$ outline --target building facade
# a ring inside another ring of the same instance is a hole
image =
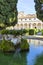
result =
[[[27,29],[25,28],[34,29],[36,27],[38,29],[43,29],[43,22],[37,18],[36,14],[24,14],[24,12],[19,12],[18,15],[18,23],[13,27],[16,29]]]

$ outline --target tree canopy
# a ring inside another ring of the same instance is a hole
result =
[[[35,4],[35,8],[36,12],[38,18],[43,21],[43,0],[34,0]]]
[[[18,0],[0,0],[0,25],[3,25],[1,24],[8,26],[14,26],[17,22],[17,13],[18,15],[17,8],[17,4]]]

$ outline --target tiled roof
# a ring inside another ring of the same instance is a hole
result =
[[[18,13],[18,17],[19,19],[30,18],[30,19],[33,18],[37,18],[36,14],[27,14],[27,15],[23,13],[25,12],[20,12],[22,13]]]

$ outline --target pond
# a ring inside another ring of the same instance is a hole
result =
[[[29,42],[29,45],[30,45],[30,49],[29,49],[29,52],[23,52],[23,53],[22,52],[20,53],[20,52],[17,52],[15,54],[11,54],[11,55],[5,55],[6,54],[0,53],[0,65],[43,65],[43,41],[40,41],[40,40],[32,40],[32,39],[29,40],[29,39],[27,40]],[[39,58],[39,61],[37,60]],[[39,57],[41,57],[41,59]],[[39,62],[40,64],[38,64]],[[41,60],[41,61],[40,61]],[[42,64],[41,64],[42,63]]]

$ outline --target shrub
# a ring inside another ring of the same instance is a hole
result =
[[[9,34],[16,35],[17,31],[15,30],[5,30],[7,29],[3,30],[2,29],[1,34]]]
[[[38,29],[34,29],[34,34],[36,35],[38,33]]]
[[[5,30],[7,29],[3,30],[2,29],[1,34],[11,34],[17,36],[18,35],[22,35],[27,33],[27,30],[24,29],[20,30]]]
[[[14,45],[11,41],[3,40],[2,40],[0,44],[0,50],[5,51],[13,51],[14,50],[15,51]]]
[[[24,34],[28,32],[28,30],[24,29],[23,32]]]
[[[29,29],[29,35],[34,35],[34,29]]]
[[[41,31],[41,32],[43,36],[43,28]]]
[[[29,50],[29,44],[26,39],[21,39],[21,44],[20,45],[21,51],[24,51]]]
[[[1,34],[8,34],[8,30],[3,30],[2,29]]]
[[[16,51],[16,49],[20,48],[22,52],[23,51],[28,51],[29,49],[29,45],[26,39],[21,39],[21,42],[19,44],[15,45],[10,41],[4,40],[0,41],[0,50],[3,52],[7,53],[11,52],[11,53]]]

